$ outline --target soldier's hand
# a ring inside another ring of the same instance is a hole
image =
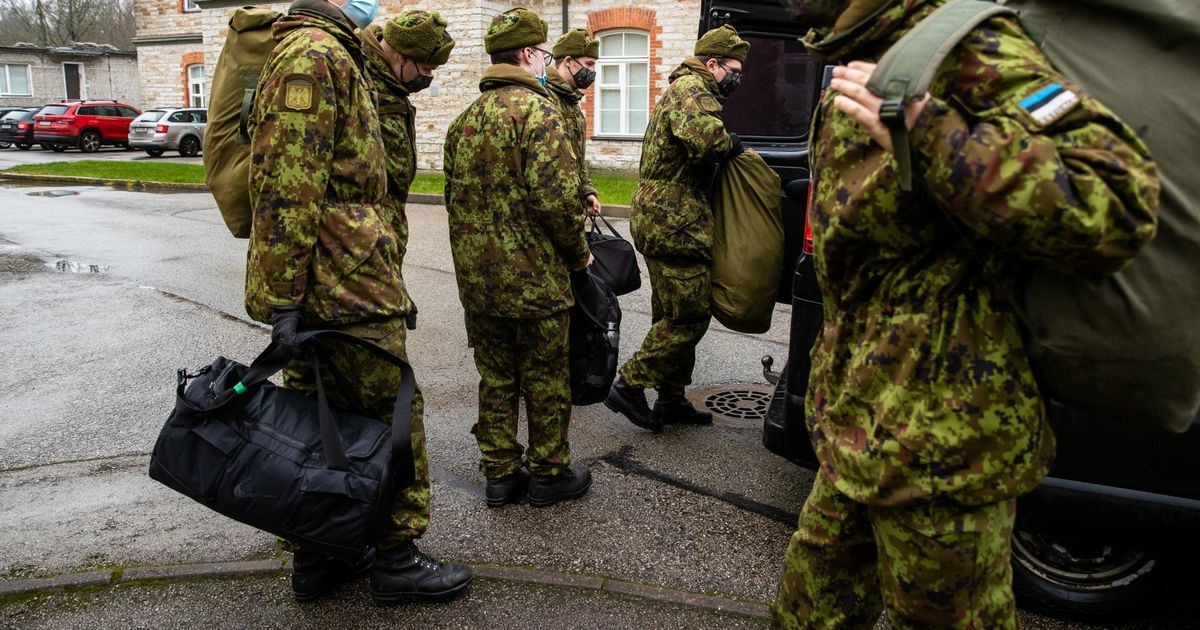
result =
[[[598,216],[601,212],[601,205],[598,200],[596,194],[589,194],[584,201],[584,208],[586,213],[591,216]]]
[[[729,136],[732,144],[732,149],[725,159],[732,160],[745,152],[745,149],[739,135],[736,133],[729,132]]]
[[[877,96],[867,88],[867,83],[875,68],[875,64],[855,60],[846,66],[838,66],[834,68],[830,88],[839,93],[833,102],[839,110],[857,121],[879,145],[889,152],[893,151],[891,134],[879,115],[883,99]],[[906,128],[911,129],[929,100],[927,93],[922,99],[905,105],[905,120]]]
[[[293,357],[300,357],[303,353],[297,337],[302,319],[303,306],[291,306],[274,308],[270,320],[272,327],[271,339],[282,351]]]

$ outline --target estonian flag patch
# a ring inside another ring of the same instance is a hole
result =
[[[1045,126],[1053,123],[1079,104],[1080,99],[1073,91],[1066,89],[1059,83],[1053,83],[1021,101],[1019,105],[1040,125]]]

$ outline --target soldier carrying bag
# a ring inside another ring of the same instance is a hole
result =
[[[272,34],[272,25],[282,14],[270,9],[247,7],[233,10],[226,39],[214,70],[208,106],[208,119],[202,145],[206,184],[212,193],[228,229],[236,238],[249,238],[251,226],[251,207],[249,187],[250,144],[248,121],[261,72],[276,44]]]
[[[374,543],[375,536],[391,515],[397,493],[414,482],[415,471],[411,440],[411,406],[415,391],[414,373],[407,362],[373,343],[339,331],[300,332],[301,347],[309,348],[317,385],[316,399],[302,392],[279,387],[266,380],[292,360],[272,343],[248,366],[220,357],[194,374],[178,371],[177,402],[156,442],[148,469],[150,477],[226,516],[291,541],[301,547],[349,562],[359,561]],[[328,403],[316,356],[323,341],[357,344],[403,371],[391,426],[357,413],[334,413]]]
[[[1015,15],[1057,69],[1121,116],[1145,141],[1158,166],[1162,185],[1158,233],[1128,267],[1109,277],[1092,281],[1037,267],[1013,300],[1039,382],[1050,397],[1099,417],[1130,425],[1182,432],[1191,426],[1200,408],[1200,328],[1194,319],[1200,310],[1200,179],[1192,170],[1200,140],[1200,13],[1192,0],[1057,0],[951,0],[919,23],[883,56],[867,86],[884,100],[881,116],[891,131],[900,180],[911,191],[915,171],[903,118],[903,103],[922,98],[946,55],[977,26],[994,15]],[[1053,94],[1047,94],[1045,107],[1053,107]]]

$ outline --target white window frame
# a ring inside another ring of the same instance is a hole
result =
[[[653,83],[653,75],[650,63],[650,33],[645,30],[633,28],[620,28],[601,31],[595,34],[598,40],[609,36],[633,34],[645,37],[647,52],[645,56],[631,57],[604,57],[603,53],[596,65],[597,81],[594,93],[595,102],[594,109],[594,138],[620,138],[639,139],[644,136],[644,132],[630,132],[628,127],[629,121],[628,92],[628,72],[630,64],[644,63],[647,69],[646,102],[645,110],[648,124],[650,104],[649,100],[650,88]],[[620,99],[620,128],[617,132],[603,130],[602,121],[602,91],[619,89]],[[603,68],[613,66],[618,68],[618,84],[602,84]]]
[[[197,4],[195,0],[183,0],[183,13],[193,13],[201,11],[201,7]]]
[[[63,94],[65,99],[70,98],[68,89],[65,69],[67,65],[76,65],[79,69],[80,93],[78,98],[82,100],[88,100],[87,90],[86,69],[83,63],[77,62],[62,62],[62,74],[64,91]]]
[[[186,65],[185,70],[188,77],[188,91],[187,106],[193,108],[205,108],[205,72],[203,63]],[[198,67],[200,75],[198,79],[192,76],[192,70]]]
[[[32,88],[33,84],[32,77],[32,68],[30,64],[10,63],[0,63],[0,67],[4,71],[5,90],[0,92],[0,96],[11,97],[33,97]],[[22,66],[25,70],[26,85],[28,88],[28,93],[17,93],[12,91],[11,68]]]

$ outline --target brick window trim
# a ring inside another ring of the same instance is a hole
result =
[[[188,70],[189,66],[200,64],[204,64],[204,52],[189,52],[182,55],[180,64],[180,70],[182,81],[183,96],[182,103],[184,107],[191,107],[190,94],[190,78],[188,74]]]
[[[589,12],[587,30],[593,38],[605,31],[617,29],[634,29],[647,32],[649,37],[649,65],[648,116],[653,110],[663,90],[662,84],[655,70],[663,64],[661,56],[662,40],[662,27],[657,24],[656,12],[652,10],[632,7],[619,7]],[[595,139],[594,104],[596,91],[594,86],[581,104],[585,114],[586,128],[586,137]]]

